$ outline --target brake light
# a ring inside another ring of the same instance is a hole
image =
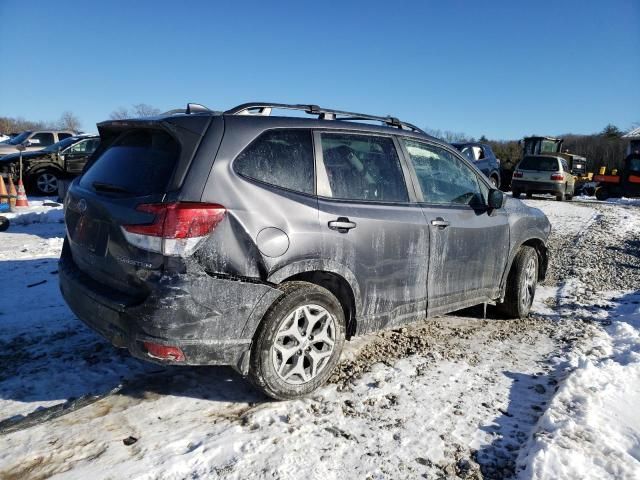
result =
[[[564,175],[561,173],[553,173],[550,178],[552,180],[559,181],[563,181],[564,179]]]
[[[521,178],[523,177],[523,173],[519,171],[517,171],[513,173],[513,178]]]
[[[211,233],[224,217],[226,210],[223,206],[215,204],[188,202],[176,202],[178,203],[155,204],[142,204],[137,206],[136,211],[155,214],[153,222],[146,224],[125,225],[121,228],[128,242],[140,248],[172,256],[187,256],[194,252],[202,240]]]

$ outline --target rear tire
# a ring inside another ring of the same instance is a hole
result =
[[[526,197],[527,199],[531,199],[533,196],[533,194],[531,193],[526,193]]]
[[[284,294],[276,300],[265,315],[254,336],[250,359],[249,378],[256,387],[270,397],[280,400],[300,398],[321,387],[328,379],[339,360],[345,339],[345,319],[344,312],[339,302],[333,294],[324,288],[307,282],[289,282],[280,287]]]
[[[605,187],[597,187],[595,191],[595,196],[597,200],[603,201],[607,200],[610,196],[609,188]]]
[[[504,302],[497,307],[500,312],[510,318],[525,318],[529,313],[534,299],[538,276],[538,257],[534,248],[529,246],[521,247],[513,261],[507,280]]]
[[[512,197],[517,199],[520,198],[521,192],[516,190],[512,190]]]

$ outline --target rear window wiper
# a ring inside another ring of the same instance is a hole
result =
[[[132,193],[132,192],[121,186],[113,184],[102,182],[94,181],[91,186],[97,191],[111,192],[120,193]]]

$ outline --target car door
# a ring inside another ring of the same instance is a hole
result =
[[[79,175],[82,171],[89,157],[97,148],[99,141],[98,139],[85,139],[87,140],[82,140],[68,148],[62,155],[64,159],[64,167],[66,172],[70,174]]]
[[[500,293],[499,283],[507,261],[509,245],[509,229],[506,211],[502,209],[491,210],[486,206],[490,189],[484,178],[480,175],[457,154],[447,148],[425,141],[405,138],[401,140],[403,150],[409,161],[422,200],[421,204],[430,232],[429,267],[427,289],[429,317],[495,299]]]
[[[393,136],[363,133],[316,131],[314,135],[317,164],[317,186],[322,258],[341,264],[355,276],[361,299],[361,309],[356,313],[358,320],[358,334],[410,321],[425,315],[429,230],[419,204],[415,201],[415,191],[407,189],[408,169],[401,162],[397,141]]]

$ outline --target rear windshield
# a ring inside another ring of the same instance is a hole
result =
[[[147,129],[136,129],[125,132],[95,160],[81,178],[80,185],[85,188],[107,192],[137,195],[147,195],[155,193],[164,193],[179,157],[179,145],[169,134],[161,130]]]
[[[518,168],[522,170],[550,171],[560,171],[558,160],[556,158],[542,157],[528,157],[523,159],[518,167]]]

